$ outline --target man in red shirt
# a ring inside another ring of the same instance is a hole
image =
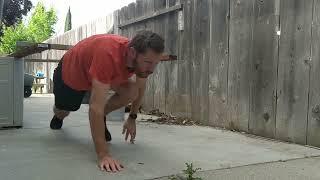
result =
[[[123,132],[126,142],[130,134],[130,141],[133,142],[136,135],[136,124],[135,120],[145,91],[147,77],[152,74],[161,57],[164,50],[164,40],[158,34],[148,31],[142,31],[130,40],[121,36],[109,34],[104,34],[94,35],[79,42],[66,53],[55,70],[53,80],[54,84],[54,88],[53,92],[55,96],[54,116],[50,123],[51,129],[61,129],[63,123],[63,119],[72,111],[77,111],[80,107],[86,92],[90,91],[89,112],[89,117],[91,132],[97,155],[99,167],[103,170],[116,172],[121,170],[123,166],[111,156],[106,142],[111,140],[111,135],[106,126],[106,115],[113,111],[131,103],[132,107],[129,117],[125,122],[123,126]],[[107,102],[107,95],[109,90],[113,90],[115,93]],[[136,74],[136,81],[128,79]]]

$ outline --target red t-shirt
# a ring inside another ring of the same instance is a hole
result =
[[[94,35],[83,40],[79,42],[66,53],[63,58],[62,71],[62,78],[65,84],[73,89],[78,90],[91,90],[91,85],[92,79],[94,78],[105,84],[120,84],[127,81],[133,74],[128,72],[125,59],[129,40],[126,38],[121,36],[109,34],[100,34],[98,35]]]

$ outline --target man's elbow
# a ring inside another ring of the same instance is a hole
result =
[[[93,115],[100,116],[104,116],[104,107],[100,105],[94,104],[90,104],[89,107],[89,113]]]

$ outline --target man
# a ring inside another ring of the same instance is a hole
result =
[[[158,34],[148,31],[142,31],[131,40],[121,36],[108,34],[94,35],[79,42],[66,53],[55,70],[53,80],[54,84],[54,88],[53,92],[55,96],[54,116],[51,121],[50,125],[51,129],[61,129],[64,119],[72,111],[77,111],[80,107],[84,96],[87,91],[91,92],[89,104],[89,117],[91,132],[97,155],[100,169],[114,172],[122,170],[123,166],[111,156],[108,150],[107,141],[111,141],[111,135],[106,126],[106,115],[111,112],[130,103],[132,104],[130,114],[123,126],[123,130],[122,134],[125,134],[125,140],[127,141],[129,134],[131,143],[135,140],[136,132],[136,124],[135,120],[145,91],[147,77],[152,74],[161,57],[164,50],[164,40]],[[107,102],[107,95],[109,90],[113,90],[115,93]],[[128,79],[135,74],[137,76],[135,81]]]

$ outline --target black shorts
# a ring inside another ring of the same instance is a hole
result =
[[[86,93],[86,91],[78,91],[71,88],[67,85],[66,85],[62,79],[62,66],[63,60],[61,60],[58,65],[56,69],[54,70],[53,81],[53,91],[55,98],[55,107],[61,110],[72,111],[77,111],[80,107],[82,103],[82,101]]]

